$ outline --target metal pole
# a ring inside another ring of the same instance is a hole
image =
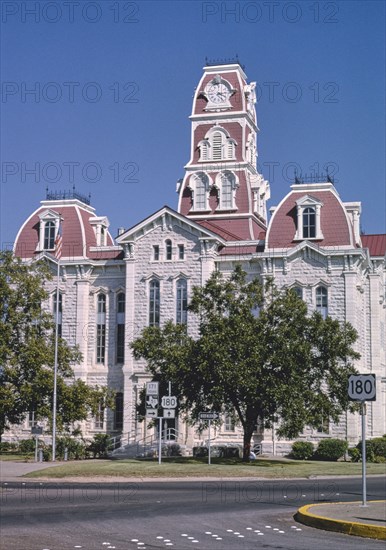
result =
[[[162,417],[159,417],[159,440],[158,459],[158,463],[161,464],[162,458],[161,459],[162,445]]]
[[[362,430],[362,506],[365,507],[367,506],[366,483],[366,403],[361,401]]]
[[[39,436],[35,435],[35,462],[38,462],[38,437]]]
[[[210,435],[211,421],[209,418],[208,425],[208,439],[209,437],[208,446],[208,463],[210,466],[211,462],[211,444]]]
[[[59,293],[60,271],[60,260],[58,260],[57,267],[57,277],[56,300],[56,315],[55,338],[55,344],[54,367],[54,378],[53,401],[53,409],[52,432],[52,461],[56,461],[56,426],[57,404],[57,381],[58,359],[58,336],[59,314]]]

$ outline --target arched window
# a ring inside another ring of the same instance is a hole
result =
[[[97,346],[96,361],[98,363],[105,363],[106,343],[106,296],[103,294],[99,294],[97,300],[97,335],[96,342]]]
[[[166,260],[172,260],[172,241],[169,239],[168,238],[165,242],[166,254]]]
[[[44,228],[44,250],[51,250],[55,248],[55,224],[53,221],[49,221],[45,223]]]
[[[117,296],[117,315],[116,322],[117,320],[116,335],[116,363],[124,363],[125,334],[125,295],[122,291]]]
[[[328,315],[328,294],[327,290],[324,286],[320,286],[316,288],[316,308],[322,316],[324,320]]]
[[[208,206],[208,198],[209,182],[208,178],[203,172],[195,174],[192,179],[193,189],[193,194],[194,210],[207,210]]]
[[[235,190],[237,186],[236,176],[230,171],[226,170],[226,171],[219,173],[216,177],[215,187],[219,190],[219,202],[218,209],[223,210],[235,209]]]
[[[63,296],[60,292],[59,295],[59,301],[58,322],[58,336],[62,338],[62,316]],[[53,309],[54,321],[56,324],[57,302],[57,296],[56,291],[53,296]]]
[[[233,206],[233,188],[231,176],[230,174],[222,174],[221,180],[220,205],[221,209],[231,209]]]
[[[311,207],[308,207],[303,210],[303,238],[316,238],[316,220],[315,209]]]
[[[303,289],[301,287],[297,286],[293,287],[292,289],[300,299],[303,299]]]
[[[176,324],[187,324],[187,308],[188,304],[187,293],[187,281],[184,279],[178,279],[176,287],[177,292],[176,309]]]
[[[149,326],[159,326],[160,320],[160,284],[158,280],[154,279],[150,281],[149,288]]]

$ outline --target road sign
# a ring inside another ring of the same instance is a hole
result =
[[[203,412],[199,413],[199,419],[202,420],[214,420],[219,418],[219,413],[215,412]]]
[[[34,435],[42,435],[43,431],[43,428],[40,426],[33,426],[35,427],[31,427],[31,434]]]
[[[173,409],[177,407],[177,398],[174,396],[163,396],[161,402],[161,406],[166,409]]]
[[[148,395],[146,397],[146,406],[147,408],[152,409],[157,408],[159,403],[158,398],[158,396]]]
[[[147,382],[146,385],[146,395],[157,395],[158,397],[159,391],[159,382]]]
[[[348,394],[351,400],[362,401],[376,401],[376,378],[375,374],[362,374],[360,375],[351,375],[349,379]]]
[[[158,409],[147,409],[146,412],[146,417],[153,418],[157,418],[158,416]]]
[[[175,418],[175,409],[165,409],[163,412],[163,417],[167,419],[171,418]]]

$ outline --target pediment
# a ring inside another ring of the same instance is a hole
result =
[[[173,227],[177,226],[189,233],[193,235],[198,239],[204,239],[216,241],[221,244],[225,244],[225,241],[217,234],[205,228],[193,221],[178,213],[169,207],[165,206],[160,210],[155,213],[121,234],[116,238],[116,242],[121,245],[128,243],[132,243],[142,238],[150,232],[160,227],[164,230],[173,230]]]

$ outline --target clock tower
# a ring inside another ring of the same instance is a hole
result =
[[[191,118],[192,132],[190,159],[185,168],[185,178],[178,184],[179,200],[178,212],[219,233],[229,241],[256,241],[262,238],[267,222],[266,202],[270,195],[269,184],[257,170],[256,163],[257,154],[256,143],[257,128],[255,106],[256,99],[254,82],[248,83],[243,68],[238,62],[225,64],[216,62],[207,64],[194,96]]]

